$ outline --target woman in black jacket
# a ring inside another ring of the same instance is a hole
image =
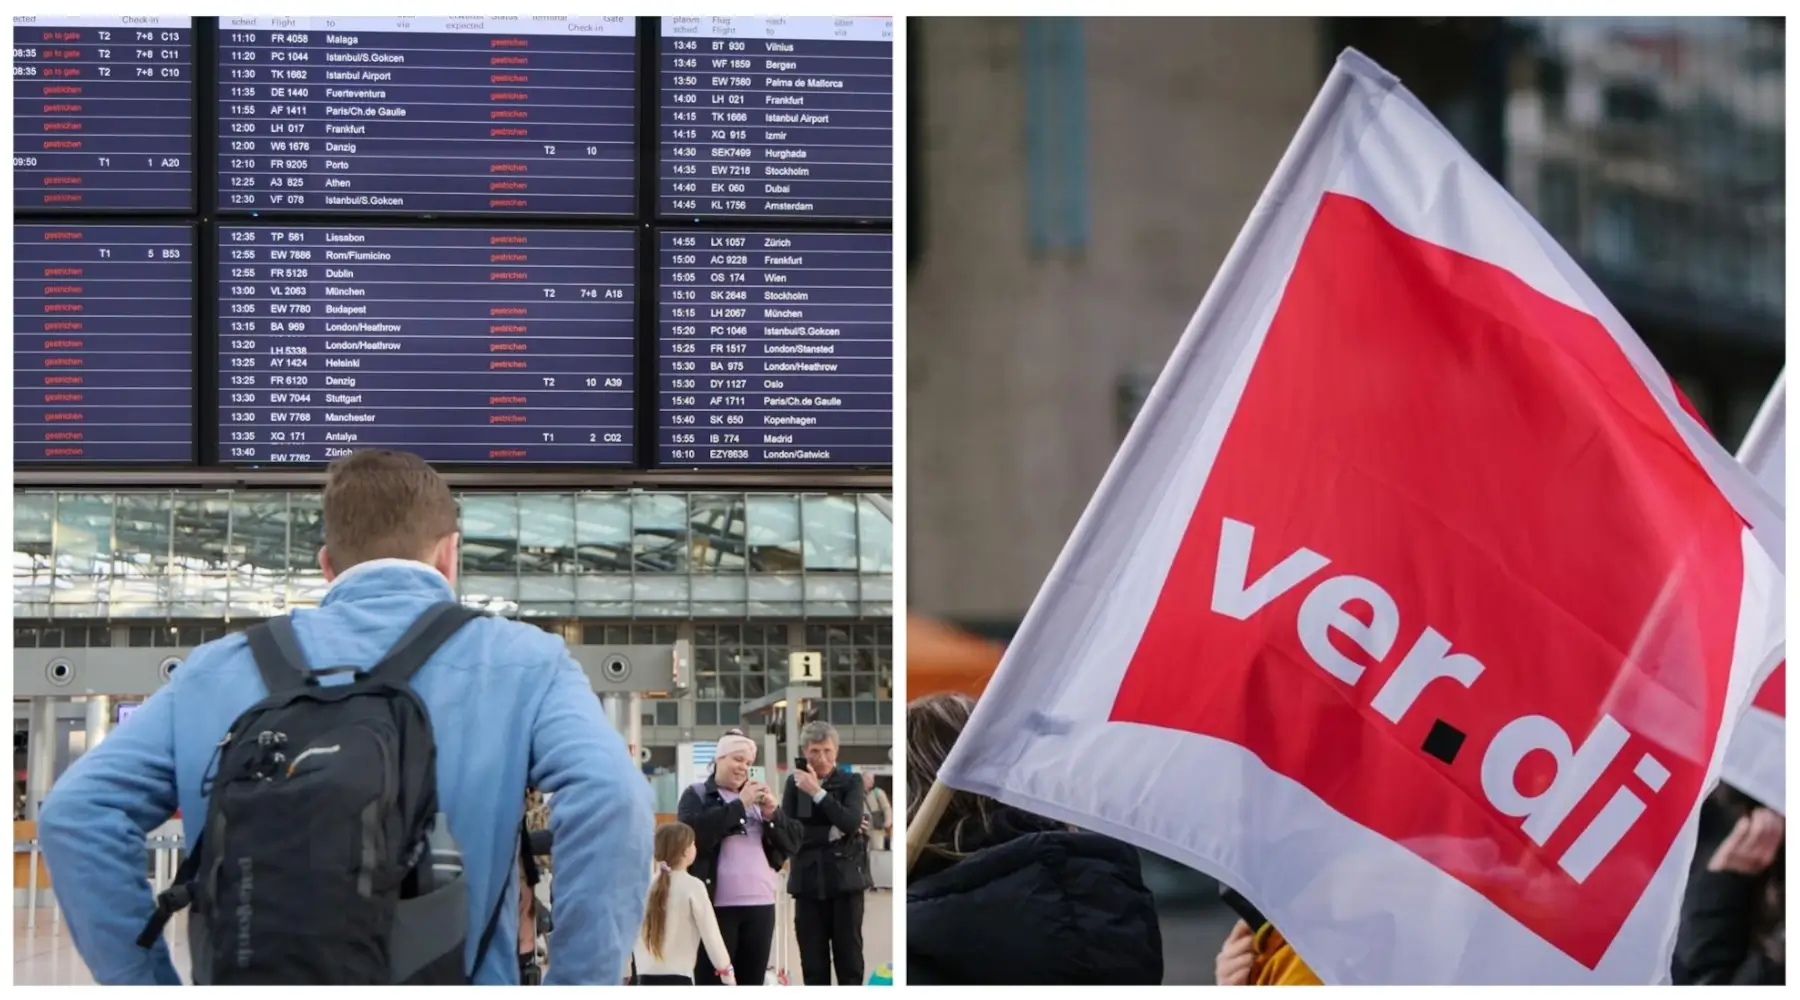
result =
[[[1163,974],[1161,933],[1152,895],[1144,884],[1137,850],[1115,839],[1084,832],[982,796],[955,792],[907,880],[907,981],[919,985],[1160,985]],[[913,702],[906,711],[909,821],[967,722],[974,700],[959,694],[936,694]]]
[[[762,986],[775,930],[776,873],[800,846],[800,824],[780,808],[767,784],[750,779],[749,770],[755,759],[755,742],[733,729],[718,741],[712,777],[685,790],[678,804],[678,819],[696,831],[696,857],[688,872],[706,885],[739,984]],[[694,981],[698,985],[723,985],[702,946],[697,956]]]
[[[1737,820],[1704,867],[1690,875],[1676,947],[1675,982],[1679,985],[1783,985],[1785,981],[1785,907],[1784,820],[1778,813],[1748,801],[1736,802]]]

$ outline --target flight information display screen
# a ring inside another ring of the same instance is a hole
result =
[[[659,45],[658,210],[662,217],[867,220],[892,219],[893,153],[893,19],[884,17],[664,17]]]
[[[226,226],[219,231],[219,458],[226,464],[320,463],[361,448],[386,447],[410,451],[431,462],[624,465],[634,462],[636,239],[629,230]]]
[[[14,208],[92,211],[147,210],[186,211],[194,210],[194,49],[191,17],[55,15],[13,17],[14,85]]]
[[[15,463],[186,464],[194,459],[195,237],[186,225],[14,225],[14,407]]]
[[[497,17],[221,17],[219,29],[219,95],[218,206],[223,211],[325,211],[438,214],[479,213],[634,215],[636,206],[637,88],[636,20],[629,16]]]
[[[659,233],[658,316],[658,464],[665,466],[818,466],[889,467],[892,463],[893,308],[892,235],[883,233],[680,231]]]

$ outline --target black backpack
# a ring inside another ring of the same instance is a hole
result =
[[[245,635],[270,695],[242,714],[219,744],[205,791],[210,797],[206,825],[138,941],[150,948],[173,913],[191,904],[189,931],[194,982],[201,985],[458,985],[472,982],[462,965],[468,926],[468,890],[459,855],[438,804],[434,734],[425,706],[409,686],[410,679],[445,641],[479,612],[448,601],[428,609],[375,667],[308,670],[287,616],[248,629]],[[503,879],[501,894],[479,944],[475,969],[479,969],[498,925],[511,879]],[[353,683],[323,686],[319,677],[354,672]]]

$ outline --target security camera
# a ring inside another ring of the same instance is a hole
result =
[[[159,675],[162,681],[166,683],[171,680],[173,673],[182,663],[182,659],[175,657],[168,657],[163,660],[159,666]]]
[[[46,675],[50,683],[59,687],[71,684],[75,677],[75,669],[69,661],[62,659],[57,659],[47,664]]]
[[[629,678],[631,671],[631,665],[629,660],[621,655],[614,654],[608,657],[603,661],[602,670],[603,677],[608,681],[615,684],[621,683]]]

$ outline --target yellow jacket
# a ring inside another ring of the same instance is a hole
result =
[[[1323,985],[1321,981],[1305,964],[1272,924],[1263,924],[1252,941],[1256,957],[1252,968],[1250,986],[1312,986]]]

